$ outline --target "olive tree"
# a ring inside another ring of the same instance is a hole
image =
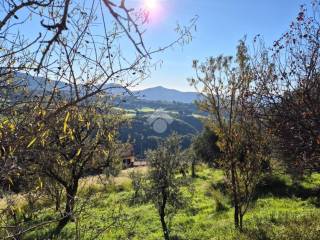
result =
[[[163,232],[164,239],[169,240],[170,238],[170,233],[166,218],[176,210],[184,205],[184,200],[180,188],[185,183],[185,178],[179,176],[179,172],[181,169],[181,164],[183,164],[181,160],[182,156],[182,152],[180,148],[180,138],[176,135],[172,135],[162,142],[157,150],[150,151],[147,153],[147,157],[149,169],[147,175],[148,186],[146,189],[148,198],[153,202],[158,212]]]

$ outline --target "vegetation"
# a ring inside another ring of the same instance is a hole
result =
[[[250,90],[252,89],[253,80],[252,71],[249,64],[249,57],[247,54],[247,49],[244,42],[240,41],[238,49],[236,62],[232,63],[232,57],[226,57],[220,56],[216,58],[210,58],[206,63],[199,65],[197,61],[194,61],[194,67],[197,73],[197,77],[190,79],[190,83],[196,87],[203,97],[199,104],[200,109],[208,112],[213,126],[218,136],[218,145],[221,152],[218,165],[225,171],[232,193],[234,208],[234,219],[235,227],[242,230],[243,224],[243,217],[249,206],[256,184],[259,180],[262,170],[263,162],[267,161],[268,155],[268,138],[257,119],[250,115],[250,111],[252,107]]]
[[[253,58],[255,68],[255,76],[260,87],[254,95],[257,100],[256,103],[259,107],[256,112],[276,138],[277,149],[281,159],[286,161],[289,170],[293,173],[300,174],[306,171],[319,171],[319,147],[320,141],[319,122],[315,121],[319,118],[319,108],[320,104],[319,95],[319,61],[318,57],[319,49],[319,18],[318,1],[313,1],[312,6],[312,13],[308,13],[307,7],[302,5],[296,21],[291,24],[290,28],[279,40],[275,42],[269,54],[263,46],[257,47],[257,54],[259,58]]]
[[[220,150],[217,143],[218,143],[218,137],[214,131],[210,127],[208,123],[207,122],[204,129],[201,134],[199,134],[193,142],[192,148],[193,148],[194,153],[195,157],[195,161],[198,159],[205,163],[207,163],[209,166],[218,167],[217,160],[220,154]],[[194,164],[192,164],[192,169],[194,168]]]
[[[34,143],[36,152],[40,154],[32,157],[37,160],[31,162],[40,178],[43,176],[47,179],[46,184],[59,184],[63,189],[65,205],[62,217],[53,233],[54,235],[58,235],[65,226],[74,216],[74,208],[80,179],[89,173],[99,173],[104,172],[109,174],[113,174],[112,168],[116,168],[119,152],[115,140],[118,127],[121,122],[117,117],[110,114],[106,115],[102,115],[96,110],[89,107],[83,108],[73,108],[69,110],[64,118],[59,115],[45,133],[45,139],[42,139],[43,144],[38,144]],[[60,209],[56,203],[58,212]]]
[[[182,179],[176,176],[179,170],[183,168],[182,156],[179,144],[180,139],[176,135],[172,135],[165,141],[161,144],[157,150],[151,151],[146,155],[149,163],[149,168],[147,178],[149,185],[146,189],[146,194],[154,204],[157,210],[159,215],[164,237],[166,240],[170,240],[170,233],[167,225],[166,218],[170,213],[170,215],[183,205],[182,195],[180,191],[183,182]],[[171,211],[167,210],[170,208]]]
[[[151,55],[175,45],[188,43],[192,39],[191,32],[195,23],[194,18],[188,27],[177,27],[178,38],[168,45],[153,51],[144,44],[143,26],[148,21],[148,14],[129,8],[124,0],[117,3],[112,1],[28,0],[20,1],[0,0],[1,16],[0,25],[0,239],[139,239],[192,240],[215,239],[268,240],[292,239],[319,240],[320,202],[320,80],[320,26],[320,1],[313,1],[310,9],[303,6],[288,31],[268,48],[257,35],[251,48],[245,39],[240,40],[235,56],[210,57],[202,63],[197,60],[192,61],[196,76],[188,80],[200,95],[197,104],[146,102],[129,96],[126,100],[109,91],[121,85],[124,91],[146,77],[150,67]],[[128,151],[129,144],[133,145],[136,156],[145,159],[146,166],[123,170],[123,157]],[[37,36],[20,31],[30,24],[46,32]],[[132,49],[123,56],[120,47],[128,41]],[[19,19],[19,12],[28,17],[24,20]]]
[[[167,128],[165,132],[161,133],[154,131],[151,120],[155,110],[154,108],[151,112],[144,113],[140,113],[132,119],[129,124],[123,126],[120,130],[120,140],[123,142],[130,142],[133,144],[135,153],[138,158],[143,159],[145,158],[145,152],[148,150],[155,150],[162,139],[169,136],[175,132],[181,136],[182,146],[183,150],[184,149],[188,148],[191,144],[192,137],[198,134],[202,129],[203,122],[196,118],[191,115],[178,114],[165,110],[163,112],[164,117],[169,118],[164,120],[167,122]]]
[[[188,188],[182,187],[181,192],[188,200],[188,204],[179,209],[170,221],[170,234],[172,238],[193,240],[202,239],[240,239],[247,240],[270,239],[274,240],[287,239],[299,239],[303,240],[318,239],[319,229],[318,230],[319,212],[317,202],[312,192],[318,189],[320,178],[318,173],[302,181],[299,190],[289,176],[283,176],[280,172],[261,180],[262,189],[258,186],[259,197],[254,200],[245,217],[246,223],[242,232],[238,233],[234,228],[232,202],[228,194],[224,194],[226,185],[222,171],[210,169],[205,165],[199,165],[197,169],[198,177],[190,183]],[[98,179],[86,178],[80,197],[87,192],[91,193],[92,197],[88,204],[87,210],[75,221],[67,225],[60,235],[60,239],[72,238],[77,232],[81,239],[93,239],[96,235],[100,239],[139,239],[144,238],[154,240],[163,238],[163,233],[157,210],[152,203],[142,202],[130,204],[135,190],[131,186],[127,171],[123,171],[106,190]],[[47,231],[43,229],[28,235],[25,239],[41,239]],[[51,216],[51,211],[49,207],[46,210],[38,213],[44,220]],[[144,168],[134,170],[145,176],[146,172]],[[117,217],[118,223],[113,222]],[[77,226],[82,226],[78,230]]]

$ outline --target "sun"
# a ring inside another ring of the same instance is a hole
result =
[[[148,21],[149,24],[154,24],[152,25],[158,24],[162,22],[166,19],[168,12],[168,5],[163,3],[167,2],[166,1],[160,0],[140,0],[140,9],[146,14]]]
[[[159,0],[144,0],[144,5],[145,9],[151,12],[156,10],[157,8],[158,10],[159,4]]]

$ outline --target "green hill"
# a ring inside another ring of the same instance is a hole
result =
[[[191,115],[185,115],[167,111],[161,112],[160,116],[153,119],[155,113],[155,109],[147,108],[149,109],[144,108],[139,111],[135,116],[132,116],[131,122],[120,130],[120,137],[121,141],[126,142],[130,142],[134,147],[135,154],[140,158],[143,158],[146,150],[152,149],[156,148],[159,140],[169,136],[174,132],[175,132],[182,136],[182,147],[185,148],[189,146],[191,142],[193,136],[199,133],[202,129],[202,124],[201,120]],[[163,119],[166,129],[160,132],[154,129],[154,122],[159,118],[161,119],[166,117],[170,119]]]

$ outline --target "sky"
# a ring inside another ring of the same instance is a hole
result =
[[[177,46],[153,57],[151,60],[156,62],[162,59],[162,64],[152,71],[150,78],[142,82],[137,88],[141,89],[158,86],[162,86],[183,91],[193,91],[193,88],[189,86],[187,79],[195,74],[192,69],[192,60],[197,59],[204,62],[207,57],[221,55],[234,55],[238,41],[246,35],[249,44],[255,35],[260,34],[268,45],[281,36],[288,28],[291,22],[296,18],[301,4],[310,3],[308,0],[142,0],[142,4],[150,9],[150,21],[146,27],[145,40],[147,46],[156,47],[163,46],[176,39],[177,35],[174,30],[178,23],[186,26],[193,17],[198,16],[197,29],[193,34],[193,41],[187,45],[182,46]]]

